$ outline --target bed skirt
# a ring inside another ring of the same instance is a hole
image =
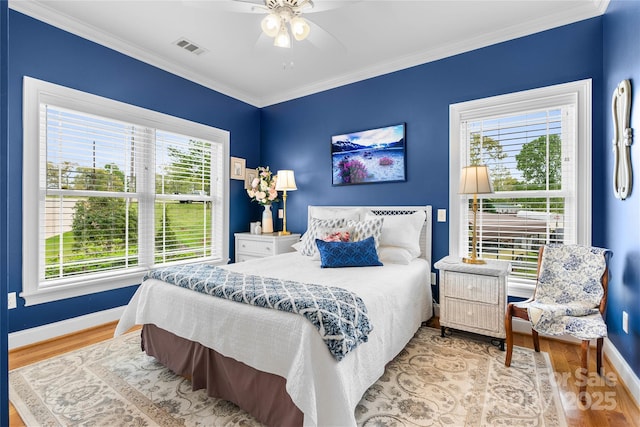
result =
[[[234,403],[268,426],[303,426],[304,415],[293,402],[286,390],[286,379],[277,375],[260,371],[234,359],[225,356],[199,343],[188,340],[151,324],[144,324],[141,334],[142,350],[179,375],[191,379],[193,390],[205,389],[209,396],[223,399]]]

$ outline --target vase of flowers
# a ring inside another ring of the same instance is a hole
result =
[[[253,202],[254,201],[265,207],[262,216],[262,233],[273,233],[273,218],[271,208],[271,203],[279,201],[276,189],[276,183],[277,177],[270,171],[268,166],[266,167],[257,167],[258,176],[251,182],[251,188],[247,189],[247,193]]]

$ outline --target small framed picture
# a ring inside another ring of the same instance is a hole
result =
[[[246,168],[245,173],[245,189],[250,189],[252,185],[251,185],[253,180],[258,176],[257,168]]]
[[[235,157],[231,157],[230,179],[245,180],[245,169],[246,159],[242,158]]]

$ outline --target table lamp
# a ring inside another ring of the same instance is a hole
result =
[[[477,198],[477,194],[483,194],[492,193],[493,191],[488,169],[487,165],[474,165],[463,167],[462,169],[459,194],[474,194],[472,209],[473,213],[472,244],[470,258],[463,258],[462,262],[471,264],[485,264],[486,262],[476,256],[477,247],[476,220],[478,207]]]
[[[294,174],[293,170],[278,170],[277,174],[276,187],[276,191],[283,191],[283,230],[278,234],[285,235],[291,234],[286,228],[286,209],[287,191],[297,190]]]

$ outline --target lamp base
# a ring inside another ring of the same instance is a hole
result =
[[[468,258],[464,257],[466,258],[462,258],[463,263],[472,264],[486,264],[486,261],[482,259],[478,258]]]
[[[292,233],[289,231],[281,231],[277,233],[279,234],[278,235],[282,236],[286,235],[290,235]]]

